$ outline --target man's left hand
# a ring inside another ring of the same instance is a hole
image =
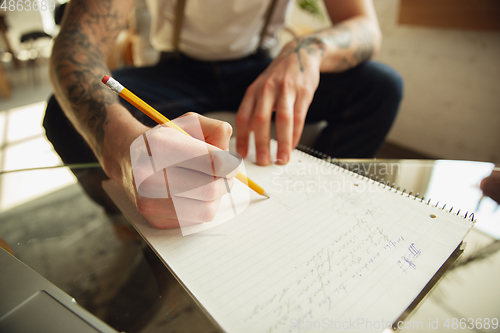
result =
[[[281,52],[268,67],[248,88],[237,113],[236,122],[237,152],[245,158],[248,148],[248,140],[250,131],[254,130],[257,158],[257,164],[266,165],[270,163],[270,130],[272,113],[276,112],[276,128],[278,145],[277,158],[277,163],[286,164],[289,160],[291,151],[298,143],[302,133],[307,112],[319,83],[321,61],[323,52],[323,45],[321,40],[316,37],[310,37],[294,40],[286,45]]]

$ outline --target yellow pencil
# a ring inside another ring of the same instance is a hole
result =
[[[188,133],[167,118],[134,94],[129,90],[122,86],[119,82],[107,75],[102,78],[102,82],[112,90],[152,119],[159,124],[164,124],[181,132],[186,135],[190,136]],[[241,172],[236,175],[237,179],[246,184],[254,191],[259,194],[269,198],[269,195],[265,192],[263,188]]]

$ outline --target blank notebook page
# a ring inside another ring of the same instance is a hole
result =
[[[472,222],[421,202],[382,185],[295,150],[288,165],[260,167],[253,164],[254,154],[250,153],[245,165],[248,176],[264,187],[271,196],[269,200],[252,193],[249,207],[234,219],[210,229],[184,237],[179,230],[159,230],[152,228],[133,206],[117,183],[110,181],[102,185],[151,246],[188,290],[226,332],[287,332],[349,329],[353,331],[378,332],[389,326],[403,313],[460,243],[472,226]]]

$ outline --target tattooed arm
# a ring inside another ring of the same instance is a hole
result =
[[[53,49],[50,68],[51,80],[57,98],[67,116],[93,149],[107,175],[121,184],[139,211],[156,228],[172,228],[180,226],[177,217],[180,207],[174,207],[173,198],[151,198],[138,194],[133,179],[130,152],[132,142],[149,129],[138,121],[122,106],[118,103],[118,97],[100,82],[101,78],[110,72],[105,63],[106,56],[114,42],[118,33],[124,26],[127,14],[132,6],[132,1],[116,0],[71,0],[61,30]],[[226,175],[228,182],[223,182],[221,177],[214,181],[212,166],[205,168],[211,175],[205,175],[197,170],[184,167],[178,176],[169,176],[167,184],[162,172],[160,177],[149,177],[144,183],[149,191],[156,191],[172,185],[176,188],[184,188],[194,180],[203,180],[189,191],[182,192],[176,200],[188,213],[184,213],[184,219],[191,223],[208,222],[213,219],[221,198],[227,191],[227,184],[233,184],[234,174]],[[181,134],[176,131],[160,128],[148,137],[149,144],[169,152],[168,156],[175,155],[177,147],[186,156],[194,156],[207,147],[204,143]],[[229,124],[200,116],[194,115],[188,119],[198,118],[193,127],[202,129],[206,143],[224,150],[228,149],[232,129]],[[149,174],[151,167],[149,163],[134,170],[135,174]],[[187,125],[184,120],[184,128],[188,131]]]
[[[118,103],[118,97],[99,81],[104,75],[109,73],[105,60],[107,55],[114,43],[117,35],[125,26],[127,16],[133,4],[133,0],[72,0],[67,7],[61,30],[55,42],[50,63],[50,75],[55,95],[63,110],[75,127],[87,141],[110,177],[119,178],[121,171],[117,162],[122,156],[116,156],[117,152],[126,151],[124,147],[116,147],[121,143],[132,140],[146,130],[140,123],[133,118],[127,110]]]
[[[333,23],[332,27],[295,39],[287,44],[269,66],[248,89],[238,111],[236,122],[237,150],[244,157],[247,153],[249,131],[254,130],[258,164],[265,165],[270,162],[269,147],[271,114],[276,111],[276,126],[278,146],[278,163],[287,163],[292,149],[298,144],[302,132],[307,111],[318,86],[320,72],[340,72],[356,66],[372,57],[380,47],[381,35],[372,0],[324,0],[328,12]]]
[[[381,34],[376,14],[371,0],[341,1],[329,0],[325,0],[325,5],[334,26],[323,30],[309,36],[304,36],[304,39],[315,38],[319,40],[323,50],[323,58],[321,64],[321,71],[328,72],[339,72],[344,71],[372,58],[377,53],[380,48],[381,42]]]

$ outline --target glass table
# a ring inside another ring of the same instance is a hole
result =
[[[80,305],[118,331],[135,332],[173,331],[178,332],[213,332],[216,328],[122,215],[111,206],[104,208],[93,201],[88,194],[100,201],[109,200],[99,186],[103,173],[99,165],[87,164],[1,172],[0,177],[0,237],[20,260],[51,282],[76,299]],[[408,319],[409,324],[422,322],[425,329],[438,322],[438,331],[448,331],[444,325],[448,319],[450,330],[454,318],[492,319],[500,317],[500,291],[498,280],[500,273],[500,215],[492,201],[483,200],[478,207],[480,197],[479,182],[492,171],[494,165],[486,163],[454,161],[398,160],[339,160],[345,166],[362,172],[392,186],[399,186],[421,199],[439,207],[461,207],[461,211],[474,212],[478,222],[466,238],[467,246],[462,258],[441,281],[434,291]],[[469,330],[463,332],[494,331],[490,329]],[[417,326],[403,331],[423,331]]]

